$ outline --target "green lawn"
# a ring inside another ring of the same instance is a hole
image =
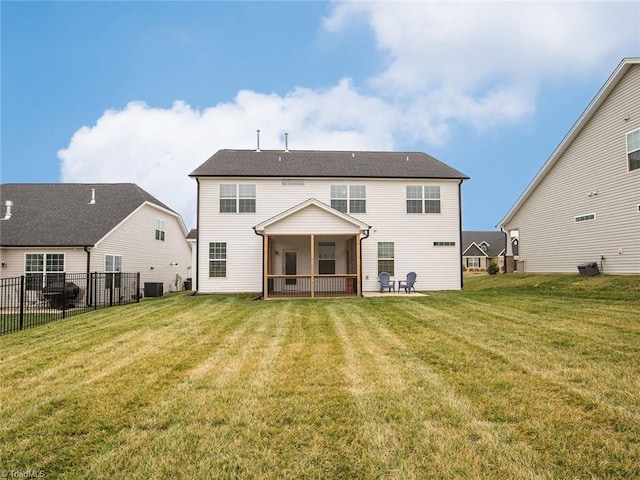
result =
[[[467,276],[465,292],[433,292],[426,297],[404,297],[271,301],[251,301],[245,296],[188,296],[180,294],[80,315],[0,338],[0,476],[40,471],[48,478],[168,478],[440,478],[499,479],[640,478],[640,277],[509,276]]]

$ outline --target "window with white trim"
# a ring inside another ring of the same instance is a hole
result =
[[[426,185],[424,186],[408,185],[406,187],[406,213],[441,213],[441,197],[440,186]]]
[[[378,275],[382,272],[386,272],[393,276],[395,268],[394,261],[394,242],[378,242]]]
[[[161,219],[157,218],[155,220],[155,239],[157,240],[164,241],[165,239],[165,221]]]
[[[336,274],[335,263],[335,242],[319,242],[318,245],[318,270],[319,274]]]
[[[627,157],[628,161],[628,166],[629,172],[640,168],[640,129],[638,129],[633,131],[626,134]]]
[[[105,289],[118,288],[122,287],[121,286],[122,255],[105,254]]]
[[[226,277],[227,257],[227,242],[209,242],[209,277]]]
[[[466,258],[467,268],[480,268],[480,257],[468,257]]]
[[[595,213],[591,213],[589,214],[581,215],[575,217],[575,223],[578,223],[587,221],[591,221],[596,219],[596,215]]]
[[[220,213],[256,213],[256,184],[220,184]]]
[[[25,268],[26,290],[41,290],[46,283],[57,282],[62,282],[64,279],[65,254],[61,253],[27,253],[25,256]]]
[[[331,185],[331,207],[344,213],[366,213],[366,185]]]

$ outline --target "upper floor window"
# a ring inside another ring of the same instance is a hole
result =
[[[27,253],[25,256],[25,277],[27,290],[40,290],[44,285],[46,279],[46,283],[63,281],[64,277],[64,271],[65,255],[61,253]]]
[[[410,185],[406,187],[406,209],[407,213],[440,213],[441,211],[440,186],[420,186]]]
[[[628,165],[629,171],[635,170],[640,168],[640,129],[636,130],[626,134],[627,151]]]
[[[220,184],[220,213],[255,213],[256,209],[256,184]]]
[[[366,213],[366,185],[331,185],[331,207],[344,213]]]
[[[165,239],[165,221],[161,219],[155,219],[155,239],[157,240],[164,241]]]

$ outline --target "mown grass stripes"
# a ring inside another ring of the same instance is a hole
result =
[[[51,478],[447,478],[640,478],[640,321],[636,301],[640,279],[629,277],[584,278],[563,276],[468,277],[464,292],[433,292],[427,297],[395,297],[251,302],[245,295],[193,297],[177,294],[115,309],[94,312],[1,338],[0,470],[8,472],[43,471]]]

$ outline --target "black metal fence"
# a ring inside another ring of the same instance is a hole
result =
[[[73,315],[100,308],[137,302],[141,299],[140,273],[101,273],[96,272],[88,274],[30,274],[26,276],[0,279],[0,335],[19,331],[24,329],[49,323]]]

